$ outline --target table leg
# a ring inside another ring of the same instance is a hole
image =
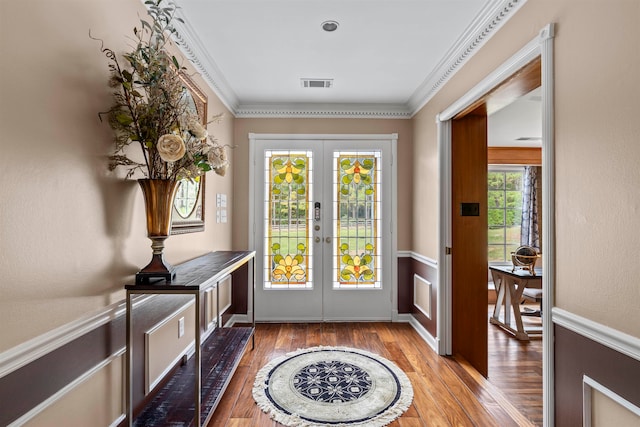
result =
[[[511,315],[512,297],[513,293],[512,290],[514,285],[513,280],[505,278],[505,297],[504,301],[505,307],[504,323],[507,325],[511,325]]]
[[[499,322],[499,317],[502,305],[503,304],[505,295],[504,290],[504,285],[502,277],[492,273],[492,276],[494,281],[494,285],[496,289],[497,293],[496,304],[495,302],[492,318],[492,323]]]
[[[526,286],[526,280],[524,283],[520,283],[516,286],[515,280],[512,284],[511,303],[513,310],[516,323],[516,337],[520,340],[529,341],[529,336],[525,331],[523,325],[520,310],[520,303],[523,291]]]
[[[195,398],[195,409],[194,426],[201,427],[201,337],[200,320],[201,316],[200,309],[200,294],[198,291],[195,295],[195,358],[194,362],[195,378],[194,390]]]
[[[133,375],[133,354],[132,356],[133,348],[133,335],[132,331],[133,319],[131,295],[129,290],[127,290],[126,295],[126,393],[126,404],[127,426],[132,427],[133,425],[133,399],[132,395]]]

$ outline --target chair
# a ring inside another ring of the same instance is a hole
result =
[[[524,288],[522,295],[523,299],[538,302],[540,306],[539,310],[530,310],[526,309],[523,311],[521,311],[521,315],[526,316],[530,316],[541,317],[542,313],[542,289],[528,288]]]

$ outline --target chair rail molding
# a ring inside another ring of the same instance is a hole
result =
[[[557,307],[552,308],[552,320],[554,324],[563,327],[604,346],[630,357],[636,360],[640,361],[640,338],[632,336],[620,331],[578,315]]]
[[[398,258],[411,258],[428,266],[432,268],[436,269],[438,268],[438,264],[437,260],[428,257],[412,251],[398,251],[397,254]]]
[[[119,317],[125,315],[126,305],[124,300],[103,308],[96,312],[77,319],[0,353],[0,378],[5,376],[45,355]],[[154,297],[149,295],[145,295],[135,298],[134,307],[138,307]]]

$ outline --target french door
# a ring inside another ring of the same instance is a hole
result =
[[[254,211],[256,262],[255,314],[257,320],[269,321],[392,320],[393,281],[392,276],[392,167],[393,139],[389,136],[324,136],[260,135],[251,139],[254,162]]]

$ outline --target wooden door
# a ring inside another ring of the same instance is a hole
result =
[[[452,119],[451,173],[452,182],[452,351],[468,360],[486,378],[488,371],[488,351],[487,346],[488,320],[487,309],[488,305],[487,218],[487,117],[484,105],[462,117]]]

